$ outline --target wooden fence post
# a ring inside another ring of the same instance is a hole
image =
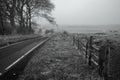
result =
[[[110,41],[109,43],[108,39],[104,45],[100,47],[99,54],[99,72],[100,76],[104,77],[104,80],[110,80],[108,79],[109,75],[109,71],[110,61]]]
[[[111,47],[109,39],[108,42],[108,66],[107,64],[108,70],[108,77],[111,77],[109,73],[110,71],[110,60],[111,48],[110,50]]]
[[[104,65],[105,63],[104,69],[105,67],[104,72],[104,76],[105,80],[109,80],[108,77],[109,77],[109,73],[110,61],[110,44],[109,40],[106,41],[106,44],[105,48],[106,46],[105,51],[105,62]]]
[[[85,47],[86,47],[85,57],[86,61],[87,64],[88,54],[88,40]]]
[[[75,36],[73,36],[73,45],[75,45]]]
[[[89,47],[90,48],[89,50],[89,54],[88,63],[90,67],[91,65],[91,56],[92,58],[91,54],[92,44],[93,36],[90,36]]]
[[[80,41],[79,43],[80,40],[78,38],[78,45],[77,43],[78,49],[79,51],[80,48]]]
[[[99,52],[99,61],[98,59],[99,65],[99,74],[102,78],[103,76],[104,65],[105,57],[105,45],[104,45],[100,47]]]
[[[75,47],[77,45],[77,41],[75,36]]]

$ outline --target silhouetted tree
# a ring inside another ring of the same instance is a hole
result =
[[[50,0],[0,0],[0,34],[6,33],[4,32],[5,30],[3,29],[7,29],[4,26],[4,24],[5,22],[10,23],[12,31],[13,34],[17,33],[18,30],[20,34],[21,33],[24,33],[22,34],[29,33],[33,33],[33,30],[31,25],[32,21],[32,18],[35,16],[41,16],[47,19],[48,19],[49,22],[52,22],[53,20],[53,18],[49,16],[48,16],[54,8],[54,6],[51,2]],[[43,16],[43,14],[45,15],[47,16]]]

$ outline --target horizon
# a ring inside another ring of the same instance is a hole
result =
[[[113,25],[60,25],[56,26],[45,24],[41,26],[38,28],[47,29],[54,29],[56,31],[65,31],[63,30],[73,33],[87,33],[85,32],[89,33],[90,31],[90,33],[103,32],[107,32],[112,30],[116,30],[119,31],[120,29],[120,25],[119,24],[115,25],[111,24]]]

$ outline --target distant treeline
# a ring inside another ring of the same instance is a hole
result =
[[[54,23],[54,18],[51,17],[50,14],[53,9],[54,9],[54,5],[52,4],[50,0],[0,0],[0,35],[13,34],[29,34],[34,32],[34,30],[32,28],[32,22],[33,24],[32,19],[33,17],[38,16],[46,18],[49,22]]]

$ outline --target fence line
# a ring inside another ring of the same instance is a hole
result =
[[[80,38],[73,36],[73,45],[76,45],[76,47],[84,57],[86,61],[85,61],[89,66],[93,66],[97,68],[100,76],[105,78],[103,79],[106,80],[110,80],[108,79],[109,75],[110,63],[110,43],[108,39],[105,43],[106,44],[101,45],[103,46],[98,46],[97,48],[96,44],[93,43],[99,43],[100,41],[95,42],[93,39],[93,36],[90,36],[90,37],[86,39],[87,38]]]

